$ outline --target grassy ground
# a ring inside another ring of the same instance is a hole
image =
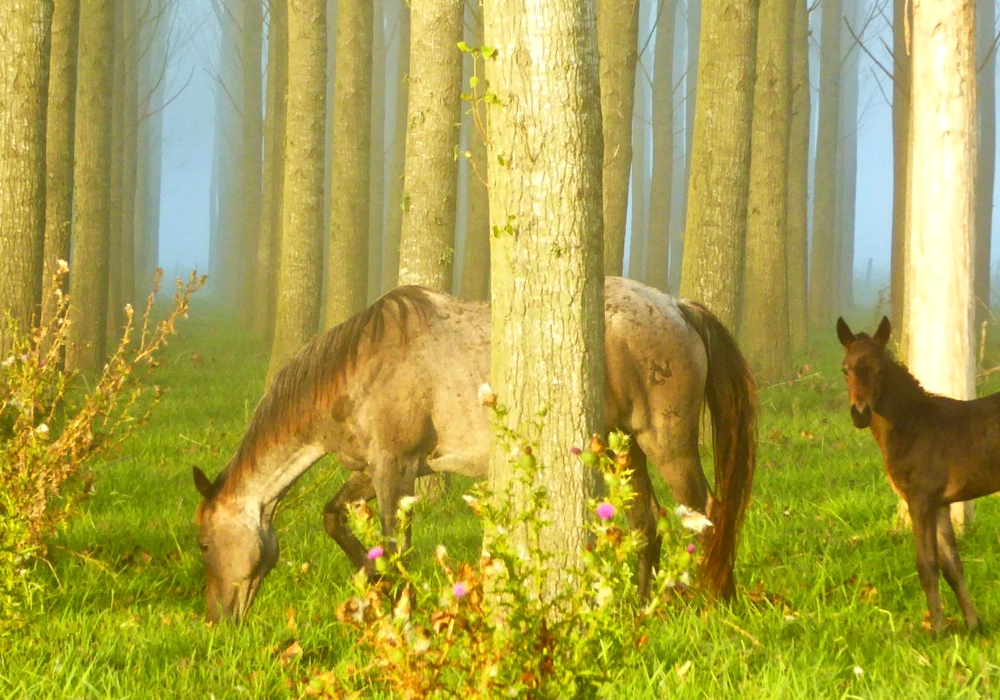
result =
[[[201,622],[203,577],[191,520],[198,498],[191,479],[192,464],[216,474],[234,450],[261,390],[265,359],[260,347],[197,303],[158,379],[167,391],[154,418],[115,453],[94,465],[97,491],[50,547],[50,566],[39,574],[50,579],[53,592],[42,600],[44,615],[0,654],[0,697],[39,698],[288,697],[299,693],[295,682],[313,668],[340,668],[359,661],[347,631],[334,619],[333,610],[349,593],[350,566],[322,529],[321,508],[343,477],[326,462],[313,469],[287,500],[279,520],[282,554],[242,628],[208,628]],[[936,639],[921,628],[925,602],[915,573],[911,535],[894,531],[895,498],[885,480],[872,437],[851,427],[839,370],[840,354],[832,343],[804,361],[811,365],[798,382],[761,391],[760,462],[739,559],[741,599],[730,607],[694,605],[656,624],[645,651],[608,691],[608,698],[708,697],[779,698],[877,697],[894,698],[1000,697],[1000,657],[993,632],[1000,627],[1000,509],[995,499],[980,500],[976,522],[961,540],[971,593],[986,627],[985,635],[967,635],[958,622]],[[476,555],[480,533],[459,495],[459,485],[442,506],[416,512],[415,545],[424,556],[440,541],[455,555]],[[304,651],[296,661],[283,665],[280,654],[295,640]],[[946,613],[958,615],[953,595],[945,591]]]

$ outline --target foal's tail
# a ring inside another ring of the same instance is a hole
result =
[[[713,595],[729,598],[735,594],[733,571],[739,534],[751,489],[755,465],[756,387],[748,366],[733,337],[723,325],[707,308],[695,302],[683,301],[680,308],[687,321],[696,329],[704,344],[708,360],[705,396],[711,416],[715,471],[715,495],[708,516],[714,525],[703,562],[703,572]]]

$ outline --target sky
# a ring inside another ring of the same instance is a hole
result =
[[[175,46],[169,70],[167,94],[174,96],[164,110],[164,135],[162,189],[160,263],[169,275],[184,274],[191,269],[206,270],[208,266],[209,212],[214,141],[216,85],[214,70],[219,32],[209,4],[199,0],[177,0],[189,36]],[[871,259],[876,277],[887,278],[891,241],[892,169],[891,108],[885,96],[891,94],[891,83],[868,54],[861,52],[860,76],[857,197],[856,216],[855,269],[863,277]],[[883,21],[876,20],[874,35],[865,36],[865,44],[878,60],[887,66],[888,56],[880,42],[891,42],[890,31]],[[811,57],[813,106],[813,119],[817,118],[817,24],[813,32],[814,53]],[[993,253],[994,267],[1000,257],[996,240],[1000,223],[995,212]]]

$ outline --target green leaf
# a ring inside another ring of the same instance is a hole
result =
[[[483,58],[488,59],[494,56],[496,52],[496,49],[492,47],[484,46],[480,48],[480,52]]]
[[[469,85],[471,89],[475,89],[475,88],[479,83],[480,81],[478,77],[474,75],[469,78]]]
[[[464,41],[459,41],[457,44],[458,49],[464,53],[472,53],[473,49]]]

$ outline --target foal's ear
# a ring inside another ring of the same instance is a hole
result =
[[[891,331],[890,320],[884,315],[873,338],[883,349],[887,345]]]
[[[840,342],[844,347],[846,347],[855,340],[855,336],[843,318],[844,317],[839,317],[836,325],[837,335]]]
[[[193,472],[194,484],[203,497],[207,499],[210,498],[212,491],[212,483],[204,473],[196,466],[193,466]]]

